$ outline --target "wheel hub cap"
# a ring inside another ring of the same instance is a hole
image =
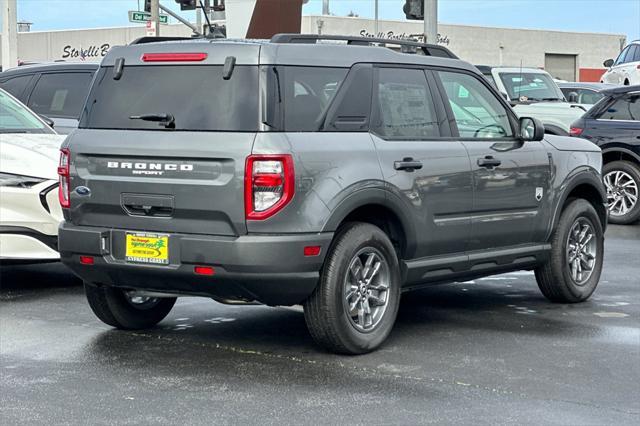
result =
[[[390,278],[389,267],[381,253],[376,248],[368,247],[360,250],[352,259],[349,265],[344,282],[344,307],[350,322],[356,329],[362,332],[369,332],[374,330],[379,324],[388,306]]]
[[[571,278],[578,285],[583,285],[588,281],[592,274],[596,264],[597,246],[597,242],[595,236],[594,228],[590,221],[584,218],[579,218],[574,223],[570,230],[567,242],[566,258]]]
[[[609,211],[612,216],[623,216],[633,209],[638,201],[639,190],[638,183],[634,180],[632,176],[625,172],[620,170],[615,170],[606,174],[603,179],[605,185],[607,190],[608,206]]]

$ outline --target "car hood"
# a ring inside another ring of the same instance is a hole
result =
[[[544,114],[559,115],[575,117],[580,117],[592,106],[588,105],[575,104],[564,102],[535,102],[537,103],[525,104],[515,104],[514,109],[519,115],[523,115],[528,112],[532,114]]]
[[[585,139],[574,137],[560,136],[545,134],[544,139],[556,149],[562,151],[601,152],[601,149],[595,144]]]
[[[49,134],[24,134],[2,133],[0,136],[0,171],[7,173],[57,180],[57,167],[59,159],[59,152],[60,146],[65,138],[65,135]]]

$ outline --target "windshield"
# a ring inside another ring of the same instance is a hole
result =
[[[510,99],[516,101],[565,101],[564,96],[550,76],[540,73],[531,73],[523,72],[521,73],[499,73],[501,79],[506,89]]]
[[[0,90],[0,133],[55,133],[45,124],[31,111],[11,97],[5,92]]]
[[[258,104],[258,66],[236,66],[230,79],[223,79],[223,65],[172,65],[168,66],[125,66],[120,79],[113,79],[113,67],[102,67],[96,77],[80,120],[79,128],[188,131],[257,131],[259,123]],[[168,120],[161,117],[171,117],[171,126],[167,126]]]

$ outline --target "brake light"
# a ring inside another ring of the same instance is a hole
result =
[[[70,152],[68,148],[64,148],[60,150],[60,157],[58,169],[59,181],[59,201],[62,208],[70,208],[70,174],[69,170],[70,162]]]
[[[93,265],[94,263],[94,257],[92,256],[80,256],[79,259],[80,263],[84,265]]]
[[[571,127],[570,130],[570,136],[580,136],[583,132],[584,129],[583,128],[575,127]]]
[[[213,276],[215,272],[214,268],[209,266],[194,266],[194,273],[198,275],[200,275]]]
[[[207,53],[144,53],[141,58],[143,62],[199,62],[204,60],[208,57]]]
[[[264,220],[276,214],[294,197],[294,169],[292,155],[251,155],[246,159],[245,174],[245,214],[247,220]]]

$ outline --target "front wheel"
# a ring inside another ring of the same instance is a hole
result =
[[[535,274],[538,285],[544,296],[552,302],[565,303],[575,303],[587,300],[594,291],[599,281],[603,263],[604,247],[604,241],[603,228],[596,210],[590,203],[583,199],[577,199],[570,202],[562,213],[558,224],[553,234],[551,243],[552,247],[550,259],[546,263],[535,270]]]
[[[400,279],[398,258],[394,248],[388,237],[379,227],[366,223],[351,223],[343,227],[338,233],[330,251],[327,255],[318,286],[304,304],[305,319],[311,335],[318,344],[333,352],[347,354],[360,354],[372,351],[380,346],[388,336],[392,329],[397,315],[400,297]]]
[[[109,325],[120,329],[137,330],[153,327],[167,316],[175,303],[176,298],[156,298],[140,296],[132,292],[117,288],[96,286],[86,282],[84,286],[87,299],[90,306],[95,315],[103,322]]]

